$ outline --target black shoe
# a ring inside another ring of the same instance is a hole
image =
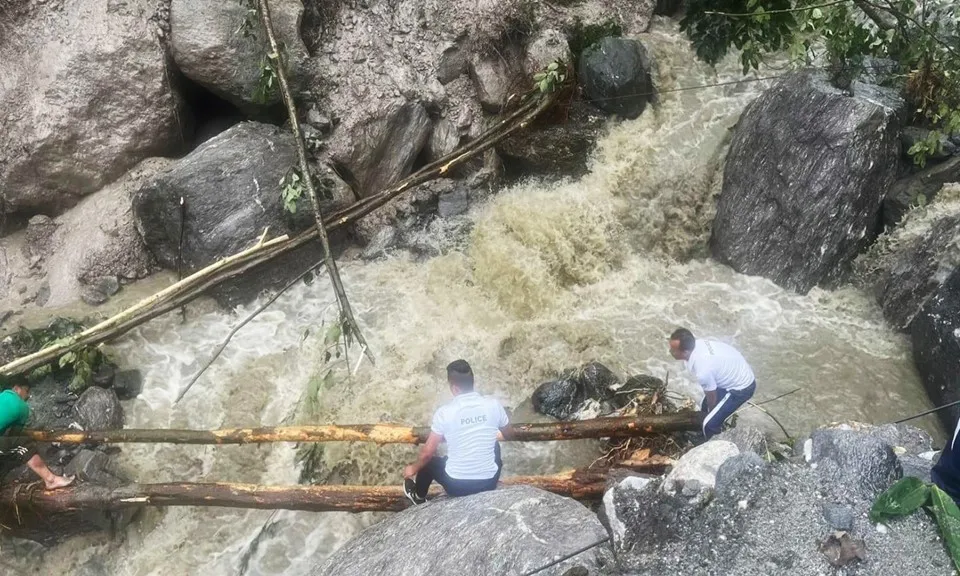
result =
[[[405,496],[415,505],[425,504],[426,499],[416,494],[416,485],[414,481],[408,478],[404,480],[403,489]]]

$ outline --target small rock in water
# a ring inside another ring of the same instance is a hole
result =
[[[469,208],[469,195],[465,187],[458,187],[450,191],[442,193],[439,197],[438,206],[438,215],[442,218],[448,218],[465,214]]]
[[[120,400],[129,400],[138,396],[141,392],[143,388],[143,378],[140,370],[126,370],[117,372],[114,379],[113,389]]]
[[[107,364],[102,364],[92,376],[93,382],[95,385],[103,388],[109,388],[113,385],[115,376],[115,369],[111,366]]]
[[[93,386],[83,392],[74,407],[77,418],[84,430],[115,430],[123,427],[123,411],[115,391]]]

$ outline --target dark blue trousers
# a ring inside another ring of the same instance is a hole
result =
[[[712,411],[707,412],[706,398],[704,398],[701,408],[705,415],[703,423],[703,431],[705,438],[709,439],[722,431],[723,422],[754,395],[756,387],[755,381],[742,390],[733,390],[717,389],[717,403]]]
[[[435,457],[430,460],[425,467],[420,470],[416,477],[416,491],[419,496],[425,498],[431,484],[435,481],[440,484],[448,495],[456,497],[466,496],[496,489],[502,468],[502,461],[499,443],[495,444],[495,461],[498,468],[494,478],[478,480],[466,480],[452,478],[446,474],[445,468],[447,457]]]

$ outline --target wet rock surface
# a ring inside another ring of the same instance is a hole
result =
[[[519,486],[499,489],[464,498],[444,498],[411,508],[367,529],[336,552],[314,572],[315,576],[366,576],[372,574],[404,574],[408,576],[456,576],[479,569],[488,574],[521,574],[550,563],[556,556],[574,551],[597,541],[605,535],[604,528],[590,510],[575,501],[532,488]],[[609,553],[598,547],[545,570],[539,574],[559,576],[574,568],[582,568],[588,574],[601,574],[600,567],[610,562]]]
[[[835,285],[847,276],[854,258],[876,238],[882,200],[896,177],[899,155],[899,121],[894,110],[865,97],[849,96],[830,85],[823,77],[810,73],[793,73],[748,105],[736,128],[726,162],[723,183],[710,243],[713,255],[739,272],[767,277],[782,286],[803,293],[818,285]]]
[[[899,476],[900,465],[893,453],[894,443],[909,448],[908,455],[923,445],[911,428],[846,426],[813,432],[813,460],[809,464],[801,459],[769,463],[751,451],[732,456],[720,466],[714,491],[707,500],[668,494],[657,480],[626,479],[611,489],[604,498],[604,522],[613,532],[618,565],[622,574],[648,575],[674,573],[697,575],[720,574],[768,574],[803,575],[833,572],[831,566],[842,559],[850,573],[893,576],[899,574],[946,575],[952,573],[951,561],[938,537],[935,522],[922,512],[892,521],[888,529],[878,530],[866,517],[875,496]],[[845,468],[842,474],[831,468],[834,463]],[[703,446],[724,441],[712,440]]]

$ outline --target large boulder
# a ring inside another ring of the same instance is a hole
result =
[[[859,496],[866,500],[872,500],[902,476],[902,469],[893,448],[889,443],[867,431],[842,428],[826,428],[814,431],[809,440],[808,462],[816,466],[816,472],[825,488],[835,500],[850,500]]]
[[[340,139],[331,144],[331,158],[342,168],[360,196],[367,196],[381,191],[410,173],[416,159],[426,144],[431,133],[431,121],[423,104],[414,103],[394,104],[357,123],[349,133],[349,138]]]
[[[914,360],[921,377],[923,386],[932,403],[938,406],[960,400],[960,371],[957,366],[960,355],[960,269],[956,269],[941,285],[910,324],[910,331]],[[937,413],[946,430],[953,430],[960,416],[960,406],[954,406]]]
[[[672,495],[682,494],[689,497],[699,496],[702,492],[713,489],[717,481],[718,472],[723,464],[729,459],[741,453],[736,444],[722,440],[714,440],[696,447],[686,453],[679,459],[663,482],[662,489]]]
[[[162,266],[175,270],[181,267],[185,271],[197,270],[253,245],[269,227],[270,238],[286,234],[291,236],[315,224],[310,200],[304,192],[291,215],[283,206],[279,183],[298,163],[292,135],[281,127],[253,122],[243,122],[208,141],[148,182],[134,195],[133,208],[138,228],[148,248]],[[322,252],[315,242],[274,260],[251,275],[244,275],[244,282],[230,282],[218,288],[217,296],[220,301],[229,304],[245,301],[255,296],[264,288],[283,283],[320,259]],[[321,199],[321,208],[325,213],[353,201],[351,193],[333,173],[315,179]]]
[[[800,71],[785,78],[746,108],[736,129],[727,159],[711,242],[714,257],[743,273],[768,277],[780,285],[804,293],[819,284],[835,284],[843,278],[856,255],[872,241],[878,232],[880,205],[896,175],[899,158],[899,122],[893,109],[856,95],[852,97],[830,85],[821,75]]]
[[[654,90],[651,75],[651,59],[645,47],[639,41],[625,38],[608,37],[584,50],[580,57],[578,70],[579,80],[585,95],[598,107],[608,113],[631,119],[639,116],[652,98]]]
[[[943,198],[923,210],[909,213],[902,225],[885,235],[863,256],[856,261],[858,274],[874,292],[886,319],[897,329],[906,330],[927,301],[960,265],[960,201]]]
[[[180,71],[193,81],[249,113],[256,113],[279,102],[279,93],[276,89],[259,100],[255,97],[261,78],[262,63],[266,56],[266,37],[256,14],[249,13],[246,3],[238,1],[202,0],[170,0],[170,51]],[[272,20],[279,41],[283,43],[288,64],[288,75],[295,80],[308,55],[299,33],[303,7],[301,0],[274,0],[270,5]]]
[[[916,206],[929,204],[933,201],[946,183],[960,182],[960,155],[941,163],[931,165],[916,173],[905,176],[897,180],[887,194],[883,202],[883,223],[888,230],[896,226],[910,209]]]
[[[563,420],[591,418],[612,411],[613,407],[611,403],[615,393],[614,389],[620,384],[620,380],[609,368],[597,362],[593,362],[580,367],[564,371],[557,380],[542,384],[534,392],[532,398],[533,407],[537,412]]]
[[[49,3],[33,3],[34,8],[9,26],[5,23],[0,39],[0,56],[4,69],[0,82],[0,187],[6,212],[43,212],[52,215],[76,203],[81,197],[98,190],[147,157],[175,154],[190,135],[188,118],[171,81],[176,75],[169,65],[155,25],[151,20],[156,4],[153,0],[132,0],[118,4],[109,0],[69,0]]]
[[[577,502],[530,487],[518,486],[496,490],[464,498],[444,498],[410,509],[370,527],[338,550],[314,572],[314,576],[365,576],[375,574],[385,576],[461,576],[466,573],[487,574],[522,574],[548,564],[560,555],[573,552],[605,537],[605,530],[593,513]],[[599,562],[605,557],[604,548],[594,548],[540,572],[545,576],[558,576],[579,566],[581,574],[598,574]]]

